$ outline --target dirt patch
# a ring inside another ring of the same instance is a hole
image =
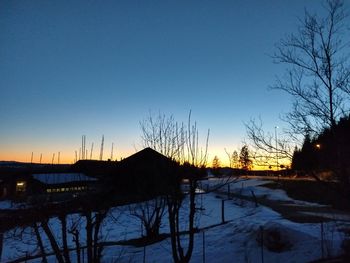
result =
[[[330,208],[330,207],[297,205],[291,201],[284,201],[270,200],[263,197],[258,197],[255,199],[254,197],[244,196],[237,194],[231,194],[231,197],[246,200],[252,202],[257,202],[258,205],[266,206],[279,213],[283,217],[289,220],[299,223],[313,223],[326,222],[332,220],[321,215],[321,214],[330,213],[334,213],[334,209]]]
[[[335,209],[350,212],[350,204],[346,198],[342,193],[341,186],[339,183],[333,182],[323,182],[308,180],[290,180],[286,179],[272,182],[263,186],[273,189],[280,189],[285,190],[288,196],[296,200],[300,200],[310,202],[321,204],[328,205]]]

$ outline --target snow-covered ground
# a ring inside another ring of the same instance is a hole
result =
[[[26,203],[18,203],[8,200],[2,200],[4,201],[0,201],[0,210],[8,210],[23,209],[29,206],[26,205]]]
[[[203,230],[195,235],[195,243],[191,262],[208,262],[302,262],[307,262],[318,259],[323,256],[335,256],[341,253],[341,244],[345,237],[342,229],[350,227],[350,221],[338,221],[334,220],[326,223],[303,223],[295,223],[282,218],[280,214],[266,207],[260,206],[256,207],[254,203],[243,200],[226,200],[225,191],[217,189],[217,191],[198,195],[196,202],[199,209],[195,220],[196,226]],[[144,258],[146,262],[172,262],[170,237],[162,241],[146,247],[121,246],[113,245],[104,247],[102,262],[143,262]],[[103,223],[101,230],[101,237],[103,241],[118,241],[139,238],[142,234],[141,222],[130,214],[130,206],[112,207]],[[31,228],[28,228],[14,239],[14,230],[4,233],[3,248],[1,262],[7,262],[28,254],[35,254],[37,250],[37,245]],[[258,180],[242,180],[230,183],[230,192],[238,191],[242,194],[251,195],[252,190],[256,196],[264,196],[272,200],[292,200],[281,190],[273,190],[263,187],[264,181]],[[271,251],[265,246],[261,246],[261,229],[280,232],[282,239],[289,245],[280,252]],[[85,230],[85,220],[78,214],[73,214],[68,217],[68,227],[72,224],[79,222],[81,233]],[[51,218],[50,227],[53,233],[60,239],[61,227],[58,218]],[[186,229],[188,200],[185,199],[180,221]],[[213,189],[215,185],[220,185],[222,181],[210,180],[202,185],[203,189]],[[168,221],[165,213],[160,233],[169,233]],[[225,199],[225,224],[221,224],[222,199]],[[41,262],[40,258],[26,262]],[[69,245],[72,245],[72,237],[68,237]],[[48,262],[56,262],[52,255]],[[44,239],[44,243],[49,247],[48,239]],[[83,235],[80,242],[85,242]],[[312,204],[304,202],[305,206]],[[74,259],[75,255],[70,255]]]
[[[256,179],[233,178],[229,179],[225,178],[219,179],[214,178],[204,183],[203,188],[207,188],[207,184],[211,188],[225,184],[225,186],[220,188],[221,192],[226,192],[227,194],[228,188],[227,184],[229,186],[230,192],[237,193],[241,195],[251,197],[253,192],[256,197],[262,197],[270,200],[283,201],[293,201],[294,204],[302,205],[323,206],[318,204],[298,200],[294,200],[287,195],[285,191],[280,189],[276,189],[272,190],[271,188],[263,187],[264,185],[272,182],[273,181]]]

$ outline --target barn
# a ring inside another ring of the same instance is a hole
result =
[[[96,178],[88,176],[82,173],[39,173],[37,174],[32,174],[32,177],[30,185],[31,186],[28,190],[28,194],[37,199],[41,196],[45,196],[52,200],[64,200],[72,198],[80,195],[94,192],[96,189],[96,184],[98,180]]]

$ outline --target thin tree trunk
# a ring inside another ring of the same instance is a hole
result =
[[[68,246],[67,241],[67,228],[66,217],[67,216],[63,215],[59,217],[59,218],[61,222],[62,230],[62,238],[63,250],[63,254],[66,263],[70,263],[71,262],[70,259]]]
[[[177,249],[180,261],[181,262],[184,256],[183,251],[183,249],[181,245],[181,233],[179,216],[180,210],[180,204],[178,203],[176,203],[176,210],[175,219],[176,227],[177,245]],[[178,202],[177,200],[176,202]]]
[[[93,260],[93,246],[92,241],[93,243],[92,236],[92,232],[93,228],[92,223],[92,212],[90,211],[86,213],[86,231],[87,255],[87,262],[90,263],[94,263]]]
[[[0,263],[1,261],[2,256],[3,244],[3,234],[4,233],[0,232]]]
[[[94,227],[94,234],[93,247],[93,251],[94,263],[99,263],[100,261],[100,260],[102,249],[99,249],[99,238],[98,236],[100,227],[103,220],[106,214],[105,212],[98,212],[96,215],[96,217]]]
[[[48,238],[52,248],[54,252],[58,262],[60,263],[64,263],[64,260],[61,254],[61,252],[56,240],[48,225],[48,221],[45,220],[41,222],[41,225]]]
[[[42,261],[43,263],[47,263],[46,253],[45,250],[40,234],[36,221],[33,226],[36,237],[38,242],[38,246],[39,246],[42,257]],[[1,260],[1,254],[0,256],[0,262]],[[1,243],[1,239],[0,241]]]
[[[177,237],[176,224],[175,219],[176,221],[175,213],[176,207],[175,209],[176,204],[173,202],[177,202],[175,201],[174,201],[173,197],[168,197],[168,201],[167,199],[168,205],[168,209],[169,223],[171,238],[171,243],[172,251],[174,262],[179,262],[179,260],[177,252],[177,245],[176,247],[177,241]]]
[[[184,258],[184,262],[189,262],[191,258],[193,250],[194,244],[194,234],[195,234],[194,230],[194,226],[195,206],[195,198],[196,182],[195,180],[191,180],[190,183],[190,188],[191,186],[190,193],[190,204],[189,223],[189,242],[187,252]]]
[[[75,242],[76,246],[77,262],[77,263],[81,263],[81,256],[80,254],[81,252],[79,238],[79,232],[78,230],[74,230],[72,233],[74,237],[73,240]]]
[[[195,204],[195,190],[196,182],[191,180],[190,185],[190,203],[189,222],[189,226],[188,235],[189,241],[187,249],[185,254],[181,242],[181,232],[179,218],[179,214],[181,205],[181,201],[173,197],[170,201],[168,198],[168,204],[169,224],[170,228],[171,240],[173,259],[175,263],[186,263],[190,261],[193,252],[194,242],[194,233],[195,235],[194,226]]]

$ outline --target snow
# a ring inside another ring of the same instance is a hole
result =
[[[278,213],[264,206],[256,207],[254,203],[239,199],[227,199],[225,191],[218,191],[197,195],[196,204],[197,208],[196,226],[202,230],[195,235],[195,243],[191,262],[203,262],[203,252],[206,262],[262,262],[262,254],[265,262],[307,262],[319,259],[323,256],[332,256],[341,254],[341,243],[345,237],[343,230],[350,227],[350,222],[333,220],[326,223],[296,223],[285,219]],[[172,262],[172,257],[170,237],[162,241],[145,247],[140,247],[116,245],[106,246],[103,251],[102,262],[143,262],[144,255],[147,262]],[[101,227],[101,234],[103,241],[118,241],[139,238],[142,234],[141,222],[130,214],[130,205],[111,208]],[[21,233],[19,228],[4,232],[3,252],[1,262],[6,262],[22,256],[26,253],[35,254],[37,249],[31,228],[27,228]],[[239,191],[244,194],[251,195],[252,190],[256,196],[265,196],[274,200],[291,200],[284,191],[267,189],[262,186],[267,181],[255,180],[248,180],[230,181],[230,191]],[[279,252],[270,251],[260,244],[261,229],[277,229],[290,244],[289,248]],[[85,219],[77,213],[68,216],[68,227],[77,222],[82,234],[85,230]],[[55,217],[49,220],[50,227],[55,235],[60,238],[61,229],[59,220]],[[186,228],[188,204],[188,199],[185,198],[180,216],[182,224],[182,230]],[[223,181],[214,179],[202,184],[201,189],[212,188],[218,185]],[[169,228],[166,211],[161,228],[161,233],[169,233]],[[224,200],[226,224],[221,224],[221,208],[222,200]],[[52,256],[48,258],[49,262],[55,262],[55,258]],[[69,246],[73,245],[72,238],[68,238]],[[26,262],[41,262],[40,258]],[[49,247],[48,240],[44,238],[44,244]],[[83,233],[80,241],[85,242]],[[306,201],[304,205],[312,205]],[[203,251],[203,235],[205,242]],[[75,258],[74,251],[70,255]]]
[[[230,192],[239,194],[243,196],[252,197],[252,192],[257,197],[261,197],[269,200],[278,201],[292,202],[297,205],[314,206],[326,206],[324,205],[307,202],[305,201],[295,200],[289,197],[284,190],[278,189],[273,190],[267,187],[263,187],[264,185],[273,182],[268,180],[254,179],[243,179],[245,178],[232,179],[228,180],[223,178],[224,179],[212,179],[208,181],[209,188],[213,188],[217,185],[221,185],[225,184],[225,186],[220,188],[223,193],[227,193],[227,185],[230,185]]]
[[[27,205],[26,203],[22,203],[14,202],[10,200],[2,200],[4,201],[0,201],[0,211],[3,210],[9,210],[22,209],[27,207]]]

